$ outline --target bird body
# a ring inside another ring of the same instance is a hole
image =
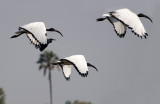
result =
[[[106,19],[107,19],[111,22],[113,26],[115,31],[119,37],[124,37],[127,29],[127,27],[131,29],[133,33],[134,31],[135,35],[140,36],[142,39],[143,35],[146,39],[146,35],[147,37],[148,35],[142,23],[139,18],[139,17],[143,17],[148,18],[152,23],[152,20],[147,16],[143,14],[140,16],[139,14],[137,15],[128,9],[124,8],[125,9],[121,9],[111,12],[107,13],[109,14],[105,14],[101,15],[105,18],[98,18],[97,21],[102,21]]]
[[[52,40],[56,40],[54,39],[47,39],[47,31],[54,31],[59,33],[63,36],[59,31],[52,28],[48,29],[46,29],[45,24],[42,22],[32,22],[34,23],[30,23],[19,27],[19,30],[15,33],[17,34],[13,36],[10,38],[15,38],[25,33],[27,37],[28,37],[32,44],[33,43],[38,50],[38,47],[40,51],[43,51],[48,45],[48,44],[52,42]]]
[[[62,69],[64,75],[67,80],[71,79],[70,78],[72,66],[76,67],[75,68],[82,77],[86,77],[88,74],[88,66],[90,66],[94,68],[98,71],[97,68],[89,63],[87,63],[84,56],[82,55],[72,55],[72,56],[64,58],[65,59],[61,59],[55,63],[51,63],[54,65],[60,65]]]

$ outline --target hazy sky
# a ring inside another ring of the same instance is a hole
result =
[[[21,36],[16,39],[9,39],[17,30],[19,26],[32,22],[36,22],[41,21],[45,22],[47,28],[53,27],[61,31],[64,35],[63,39],[58,33],[48,33],[48,36],[56,39],[57,41],[49,45],[45,50],[53,50],[61,58],[77,54],[83,54],[86,58],[86,60],[96,66],[99,70],[97,73],[93,68],[89,68],[89,74],[87,78],[82,78],[74,68],[72,71],[71,79],[69,82],[65,80],[61,71],[52,71],[53,87],[53,104],[63,104],[68,100],[75,101],[73,100],[90,101],[94,104],[156,104],[160,103],[160,33],[160,0],[1,0],[0,5],[0,28],[1,28],[0,32],[1,36],[0,41],[0,61],[1,65],[0,74],[0,87],[4,88],[7,98],[6,100],[7,104],[49,104],[49,85],[47,77],[43,77],[43,71],[39,71],[36,63],[41,52],[28,43],[30,42],[25,35]],[[153,24],[147,19],[141,19],[145,28],[149,35],[147,39],[141,39],[136,36],[128,29],[125,38],[119,38],[114,31],[112,26],[108,21],[100,22],[96,22],[96,18],[100,18],[102,14],[121,8],[128,8],[137,13],[143,13],[152,18]]]

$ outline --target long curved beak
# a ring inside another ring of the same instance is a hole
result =
[[[87,63],[87,66],[92,67],[95,69],[96,69],[97,72],[99,70],[93,65],[89,63]]]
[[[149,17],[141,13],[137,15],[139,16],[137,17],[144,17],[148,19],[153,23],[152,19]]]
[[[148,19],[153,23],[152,19],[149,17],[145,15],[143,16]]]
[[[56,30],[53,30],[56,32],[60,34],[61,34],[62,38],[63,37],[62,33],[60,31]]]

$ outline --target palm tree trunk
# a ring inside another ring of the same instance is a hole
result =
[[[52,80],[51,73],[51,69],[49,67],[49,82],[50,94],[50,104],[54,104],[52,102]]]

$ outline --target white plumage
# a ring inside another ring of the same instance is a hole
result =
[[[36,39],[41,43],[43,44],[47,44],[47,36],[45,35],[46,33],[46,28],[44,23],[42,22],[33,22],[35,23],[30,23],[26,25],[18,27],[22,30],[25,30],[30,32],[32,35],[33,33],[33,35],[35,38]]]
[[[102,21],[106,19],[107,19],[111,22],[113,26],[115,31],[119,37],[124,37],[127,29],[126,27],[130,28],[132,31],[133,33],[134,31],[135,35],[140,36],[142,39],[143,35],[146,39],[146,35],[147,37],[148,35],[142,23],[139,18],[139,17],[143,17],[148,18],[152,23],[152,20],[147,16],[141,13],[137,15],[128,9],[124,8],[126,9],[121,9],[111,12],[107,13],[109,14],[105,14],[101,15],[105,18],[98,18],[97,21]]]
[[[30,23],[19,27],[19,31],[16,32],[16,35],[15,35],[10,38],[15,38],[25,33],[27,37],[28,37],[32,44],[33,43],[37,49],[38,47],[40,51],[43,51],[48,45],[48,44],[52,42],[52,40],[56,40],[54,39],[47,39],[47,32],[45,31],[54,31],[59,33],[63,36],[59,31],[54,29],[55,28],[46,29],[45,24],[42,22],[32,22],[34,23]]]
[[[86,77],[88,74],[88,66],[92,67],[96,69],[98,71],[96,67],[91,64],[86,62],[85,57],[82,55],[72,55],[72,56],[64,58],[65,59],[61,59],[55,63],[51,63],[54,65],[60,65],[61,67],[65,78],[68,80],[70,79],[71,71],[72,66],[76,67],[75,68],[82,77]]]

